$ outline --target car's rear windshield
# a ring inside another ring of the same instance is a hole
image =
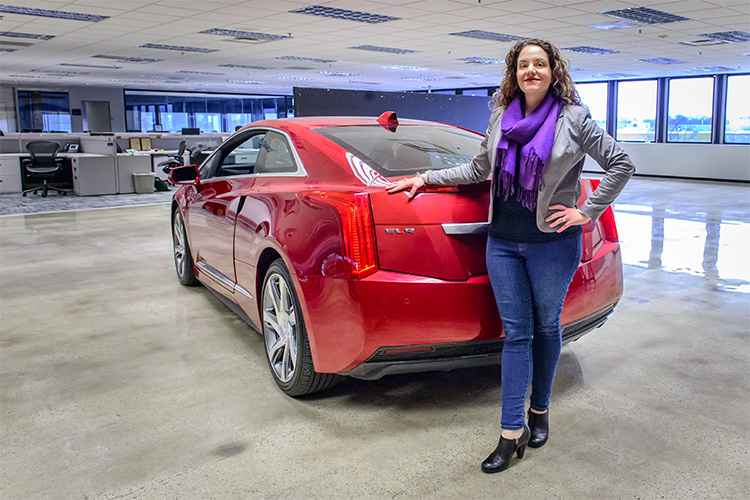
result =
[[[399,125],[394,133],[378,125],[352,126],[317,127],[314,131],[333,141],[356,156],[385,177],[408,175],[431,169],[444,169],[470,162],[478,151],[482,140],[482,136],[460,129],[447,126]]]

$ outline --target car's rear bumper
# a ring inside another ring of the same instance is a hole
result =
[[[323,277],[307,277],[300,280],[302,304],[315,370],[322,373],[338,373],[375,377],[386,374],[427,369],[447,369],[451,367],[490,363],[502,350],[502,328],[488,276],[483,274],[464,281],[450,281],[385,271],[379,271],[361,280],[347,280]],[[564,304],[561,322],[566,327],[565,338],[573,340],[597,326],[597,318],[606,317],[622,295],[622,268],[619,246],[614,243],[604,247],[588,262],[582,263],[571,284]],[[382,356],[389,346],[401,347],[407,358],[394,357],[393,364],[405,366],[389,368],[372,368],[359,366],[376,363],[384,367],[391,360]],[[430,356],[407,357],[422,351]],[[432,363],[436,368],[422,366],[426,362]]]
[[[363,379],[378,379],[386,375],[417,372],[447,370],[500,363],[503,346],[503,338],[496,339],[456,343],[434,344],[418,346],[403,346],[381,347],[361,365],[341,374]],[[562,338],[564,343],[574,341],[594,329],[603,325],[617,304],[613,303],[591,315],[569,324],[563,326]]]

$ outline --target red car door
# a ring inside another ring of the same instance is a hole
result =
[[[213,162],[206,170],[206,177],[188,197],[187,212],[191,246],[199,273],[203,277],[208,277],[218,285],[217,290],[228,296],[233,294],[236,282],[234,246],[235,223],[242,198],[252,186],[255,180],[253,176],[259,149],[257,146],[263,141],[263,131],[257,131],[238,135],[227,143],[208,161]]]

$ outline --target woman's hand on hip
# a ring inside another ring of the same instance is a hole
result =
[[[419,175],[411,177],[405,178],[389,184],[386,188],[389,194],[391,194],[405,190],[409,190],[409,199],[413,198],[417,190],[425,184],[424,179]]]
[[[560,233],[572,226],[578,225],[582,225],[590,221],[591,219],[576,208],[572,208],[561,205],[553,205],[548,208],[551,210],[557,210],[544,220],[549,223],[551,228],[558,228],[556,232]]]

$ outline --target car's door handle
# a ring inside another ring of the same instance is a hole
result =
[[[488,222],[479,222],[475,223],[445,223],[441,225],[446,235],[475,234],[487,233],[490,223]]]

